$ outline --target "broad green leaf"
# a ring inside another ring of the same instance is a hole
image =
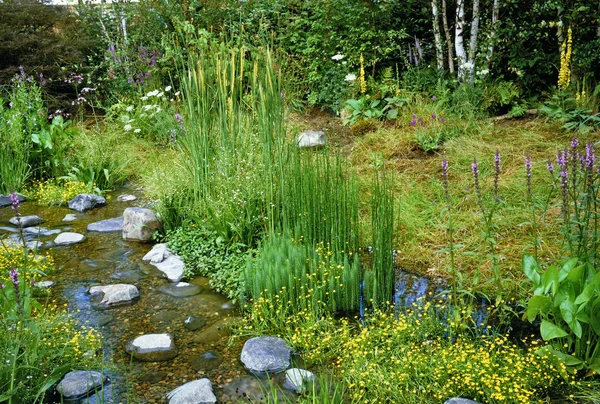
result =
[[[551,265],[547,270],[542,276],[542,283],[544,287],[544,292],[542,292],[546,294],[551,291],[553,296],[556,294],[558,287],[558,280],[559,276],[557,267]]]
[[[567,281],[573,284],[575,293],[580,294],[583,287],[584,280],[583,279],[585,266],[583,264],[572,269],[568,274],[566,278]]]
[[[529,322],[533,322],[537,315],[545,312],[550,309],[552,304],[552,299],[548,296],[544,296],[538,295],[532,297],[529,301],[527,307],[527,318]]]
[[[573,268],[575,268],[578,262],[578,258],[573,258],[566,263],[565,263],[561,269],[560,268],[559,274],[558,281],[561,282],[565,279],[566,279],[569,274]]]
[[[561,328],[550,322],[546,320],[542,320],[540,330],[542,338],[547,341],[557,338],[562,338],[568,336],[568,333]]]
[[[535,287],[539,287],[540,283],[539,267],[534,257],[530,255],[525,254],[522,259],[522,264],[524,272],[529,279],[533,282]]]
[[[583,362],[582,360],[573,356],[557,350],[552,349],[548,349],[548,353],[549,351],[562,361],[565,365],[570,366],[576,366],[582,364]]]

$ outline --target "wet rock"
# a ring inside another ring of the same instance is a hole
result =
[[[241,354],[241,361],[249,372],[258,374],[267,372],[272,373],[280,372],[286,370],[290,365],[290,356],[291,350],[283,339],[275,337],[257,337],[249,339],[244,345]]]
[[[184,321],[184,328],[191,331],[195,331],[205,326],[207,322],[205,319],[197,318],[192,316],[188,316]]]
[[[191,360],[191,364],[192,368],[196,371],[211,370],[216,368],[222,363],[223,359],[222,355],[218,353],[209,351],[200,354]]]
[[[187,383],[173,390],[167,394],[167,399],[169,404],[213,404],[218,401],[213,393],[210,379],[204,378],[203,379],[195,380]]]
[[[12,201],[10,197],[10,195],[1,195],[0,193],[0,208],[6,207],[12,205]],[[17,195],[17,200],[18,198],[19,202],[23,202],[27,199],[20,195]]]
[[[36,226],[44,222],[44,221],[41,217],[34,215],[31,215],[27,216],[21,216],[20,219],[20,225],[18,220],[16,216],[12,218],[8,221],[12,224],[16,226],[20,226],[23,228],[31,227],[32,226]]]
[[[139,297],[139,292],[136,286],[128,284],[114,284],[116,285],[97,286],[91,287],[89,291],[90,294],[102,294],[102,299],[99,305],[108,306],[130,303],[135,299]]]
[[[93,392],[102,386],[107,381],[107,377],[98,372],[94,371],[79,370],[68,372],[57,386],[56,389],[64,399],[70,400],[86,396],[89,392]]]
[[[36,282],[34,286],[41,289],[48,289],[53,287],[56,286],[56,282],[48,280],[44,281]]]
[[[163,310],[153,316],[152,320],[156,322],[163,323],[169,323],[174,321],[180,318],[180,312],[176,310]]]
[[[126,351],[138,360],[145,361],[154,362],[170,360],[177,356],[177,350],[170,334],[146,334],[136,338],[127,345]]]
[[[230,335],[231,322],[226,319],[222,319],[217,321],[199,333],[193,338],[193,342],[198,343],[208,343],[215,342],[224,338]]]
[[[79,212],[84,212],[92,209],[98,207],[105,206],[106,202],[105,198],[94,194],[80,194],[75,197],[68,203],[68,207]]]
[[[19,232],[19,229],[16,227],[0,226],[0,231],[8,232],[11,233],[15,233]]]
[[[91,232],[113,232],[122,231],[123,225],[123,217],[117,217],[119,218],[114,218],[103,220],[89,224],[86,229]]]
[[[64,218],[61,220],[64,222],[71,222],[77,220],[77,215],[75,214],[66,214]]]
[[[133,270],[124,270],[122,271],[118,271],[111,275],[110,278],[113,279],[122,281],[124,283],[133,283],[138,282],[141,280],[141,276],[137,271]]]
[[[116,200],[120,202],[131,202],[137,200],[137,197],[134,195],[127,194],[123,194],[119,196],[118,196]]]
[[[252,403],[266,402],[270,397],[270,393],[273,389],[269,384],[269,380],[259,379],[249,376],[243,376],[233,380],[223,386],[223,402],[254,402]],[[294,400],[297,398],[292,394],[277,388],[276,390],[278,402],[290,402],[290,399]],[[270,379],[274,385],[277,381],[277,376],[275,376]]]
[[[307,130],[300,133],[297,138],[297,143],[300,148],[317,148],[324,147],[326,144],[325,134],[323,131]]]
[[[295,391],[301,393],[308,387],[316,380],[316,376],[311,372],[303,369],[295,368],[290,368],[285,373],[285,378],[286,376],[284,387]]]
[[[123,213],[123,223],[122,236],[124,240],[143,241],[150,241],[153,235],[160,227],[159,221],[151,210],[143,208],[126,208]]]
[[[159,290],[163,293],[170,296],[178,298],[193,296],[198,294],[202,291],[198,286],[184,282],[179,282],[177,283],[173,283],[162,285],[160,286]]]
[[[444,404],[481,404],[481,403],[468,399],[464,398],[460,398],[458,397],[456,398],[452,398],[445,401]]]
[[[167,375],[165,373],[161,372],[151,372],[143,374],[140,378],[140,381],[145,382],[151,384],[155,384],[165,379]]]
[[[41,249],[44,245],[44,243],[40,241],[31,241],[26,243],[26,247],[30,250],[37,250]]]
[[[166,244],[157,244],[141,259],[145,262],[147,262],[154,266],[160,271],[164,273],[171,282],[178,282],[183,278],[184,272],[184,264],[180,257],[174,254],[167,248]]]
[[[74,244],[84,241],[85,237],[84,235],[78,233],[70,232],[66,232],[60,234],[55,238],[54,243],[58,246]]]
[[[93,323],[97,326],[101,327],[110,323],[114,321],[114,317],[112,315],[106,314],[100,314],[94,319]]]
[[[47,236],[60,233],[62,231],[58,229],[50,230],[45,228],[37,227],[39,226],[35,226],[33,227],[29,227],[24,229],[24,233],[29,235],[42,236]]]

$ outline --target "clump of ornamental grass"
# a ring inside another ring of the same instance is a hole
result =
[[[84,182],[73,180],[69,178],[59,178],[57,179],[51,179],[43,181],[35,181],[29,186],[28,193],[38,204],[46,206],[62,206],[66,204],[77,195],[83,193],[88,193],[96,188],[95,184],[87,184]]]

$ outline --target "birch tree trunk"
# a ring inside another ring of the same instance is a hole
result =
[[[437,67],[439,71],[444,71],[443,50],[441,38],[439,26],[439,12],[437,2],[439,0],[431,0],[432,13],[433,21],[433,25],[434,39],[436,51]]]
[[[471,30],[468,59],[468,77],[471,84],[473,81],[475,69],[475,59],[477,47],[477,41],[479,28],[480,14],[479,10],[480,0],[473,0],[473,12],[471,24]]]
[[[464,80],[467,72],[465,70],[467,61],[467,57],[464,46],[463,42],[464,28],[465,23],[464,0],[457,0],[456,7],[456,14],[455,37],[455,49],[457,58],[458,66],[458,76],[460,80]]]
[[[496,31],[499,17],[500,0],[494,0],[493,4],[492,17],[491,28],[487,55],[486,56],[486,70],[489,71],[494,51]]]
[[[453,44],[452,41],[450,31],[447,18],[447,9],[446,0],[442,0],[442,18],[443,26],[445,34],[447,47],[448,65],[450,73],[455,73],[454,60]]]
[[[558,51],[559,55],[561,54],[562,50],[562,46],[564,42],[563,26],[562,19],[564,10],[560,5],[557,11],[557,31],[558,47]]]

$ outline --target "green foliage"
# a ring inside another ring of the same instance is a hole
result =
[[[210,278],[210,285],[216,290],[235,300],[239,298],[243,291],[241,276],[246,264],[248,255],[252,253],[244,244],[229,244],[215,232],[188,223],[175,230],[167,231],[166,237],[169,248],[181,257],[185,264],[185,277],[189,279],[199,276],[205,276]]]
[[[27,190],[27,195],[34,200],[40,205],[47,206],[61,206],[65,205],[76,196],[83,193],[92,193],[97,189],[93,183],[88,183],[72,181],[68,178],[60,178],[43,181],[33,182]]]
[[[71,163],[68,158],[68,154],[73,144],[73,139],[78,133],[77,129],[71,126],[71,120],[65,120],[62,115],[57,115],[52,120],[49,126],[42,128],[38,133],[32,133],[31,138],[33,145],[31,160],[38,161],[36,165],[38,170],[36,177],[41,178],[49,178],[58,177],[66,174],[71,167]]]
[[[552,96],[551,100],[545,102],[544,106],[540,107],[541,112],[553,119],[563,123],[562,128],[568,131],[574,131],[583,134],[587,134],[600,126],[600,114],[592,114],[592,110],[581,105],[576,98],[571,97],[568,93],[559,93]]]

